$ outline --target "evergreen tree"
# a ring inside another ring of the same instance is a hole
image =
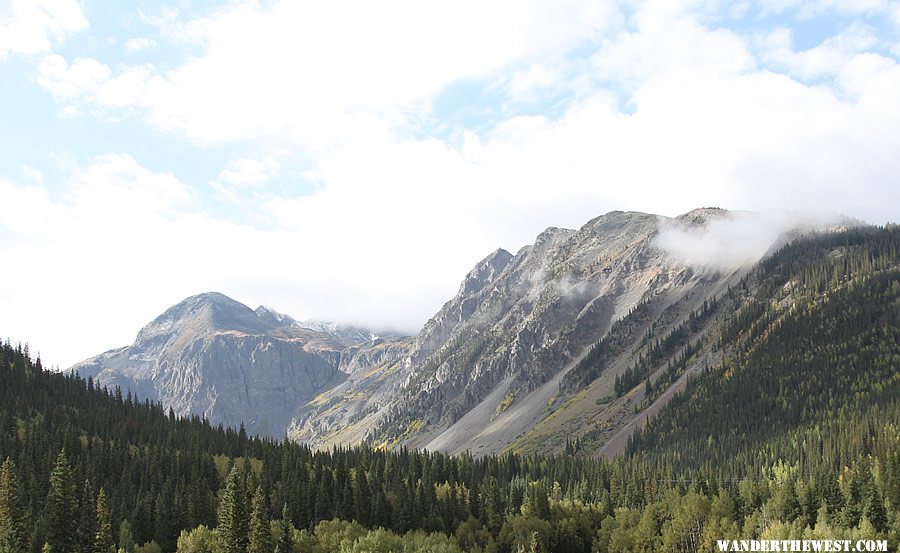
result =
[[[27,550],[29,537],[26,525],[24,508],[22,504],[21,487],[15,465],[11,459],[7,458],[0,467],[0,553],[19,553]]]
[[[869,492],[866,503],[864,514],[866,518],[870,521],[874,528],[880,532],[887,532],[888,528],[888,517],[880,494],[876,486],[873,484],[869,486]]]
[[[365,471],[361,468],[355,471],[355,475],[353,493],[353,503],[355,520],[366,526],[370,525],[371,521],[371,496],[367,477]]]
[[[78,534],[77,537],[77,551],[81,553],[93,553],[94,540],[96,533],[96,500],[90,480],[85,479],[82,486],[82,491],[78,499],[78,505],[79,521],[77,525]]]
[[[93,549],[92,553],[106,553],[115,552],[115,547],[113,539],[113,535],[108,503],[105,490],[101,488],[97,496],[96,509],[96,531],[93,542]]]
[[[65,453],[61,451],[58,456],[50,477],[50,488],[46,505],[47,543],[55,553],[71,553],[76,550],[78,531],[77,524],[78,520],[77,513],[78,506],[74,478]]]
[[[119,535],[118,540],[119,548],[126,553],[134,553],[135,545],[130,523],[127,519],[123,519],[120,523],[119,528]]]
[[[222,553],[245,553],[248,542],[248,515],[246,507],[246,495],[241,471],[236,464],[232,468],[227,479],[224,492],[219,507],[217,533]]]
[[[249,538],[248,553],[273,553],[273,546],[271,532],[265,498],[262,487],[258,486],[255,491],[252,501],[252,509],[249,527]]]
[[[293,553],[293,526],[291,521],[287,503],[283,504],[281,520],[278,523],[278,532],[275,549],[276,553]]]

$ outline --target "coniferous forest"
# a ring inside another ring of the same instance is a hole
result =
[[[185,419],[121,390],[99,389],[91,380],[45,370],[25,345],[2,344],[0,358],[0,553],[214,552],[527,552],[714,551],[715,539],[886,539],[894,552],[900,538],[900,227],[860,228],[801,239],[770,256],[716,302],[696,315],[717,324],[701,341],[684,343],[680,336],[661,346],[659,356],[670,356],[673,381],[694,356],[715,352],[719,361],[707,367],[643,429],[630,439],[626,454],[607,461],[578,446],[559,456],[502,455],[478,458],[402,449],[384,451],[368,445],[324,451],[248,436],[242,429],[214,428],[198,417]],[[648,395],[661,386],[636,367],[618,387],[647,386]],[[599,347],[591,362],[602,358]]]

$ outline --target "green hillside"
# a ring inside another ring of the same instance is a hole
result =
[[[745,295],[738,308],[722,317],[719,331],[706,340],[725,353],[722,363],[707,369],[629,444],[629,454],[682,471],[700,470],[728,476],[755,475],[779,463],[802,473],[837,470],[866,455],[885,463],[900,440],[900,271],[898,227],[883,230],[861,229],[808,239],[787,247],[758,267],[731,296]]]

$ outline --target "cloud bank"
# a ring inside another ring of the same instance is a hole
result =
[[[1,20],[31,31],[27,40],[0,38],[0,58],[27,59],[35,94],[46,97],[66,125],[82,125],[91,132],[137,128],[119,148],[75,156],[62,167],[33,167],[0,177],[0,204],[18,208],[0,210],[0,250],[6,259],[25,259],[42,269],[6,277],[0,288],[0,332],[15,331],[62,365],[131,341],[138,328],[169,305],[199,291],[218,290],[254,306],[263,303],[292,315],[413,331],[449,297],[474,263],[499,246],[514,252],[548,226],[575,227],[613,208],[674,216],[704,204],[749,210],[832,209],[875,223],[898,220],[900,162],[900,66],[897,61],[900,27],[896,6],[883,2],[636,2],[463,2],[425,8],[422,3],[335,2],[322,5],[275,0],[266,3],[241,1],[196,13],[160,9],[137,19],[151,25],[117,41],[124,57],[115,60],[96,47],[62,48],[63,40],[93,30],[78,2],[17,3]],[[739,219],[702,235],[674,232],[663,239],[664,247],[690,264],[735,266],[759,257],[785,224],[775,220]],[[837,22],[810,46],[802,43],[797,29],[818,17]],[[755,21],[781,17],[778,24],[755,25]],[[162,152],[147,153],[156,143],[164,141]],[[215,159],[205,174],[197,167]]]
[[[753,265],[796,232],[821,231],[833,226],[847,223],[849,219],[836,213],[820,212],[791,212],[783,211],[749,212],[734,211],[719,215],[712,215],[704,225],[688,224],[678,221],[663,225],[654,243],[679,261],[697,268],[724,271],[732,271]]]

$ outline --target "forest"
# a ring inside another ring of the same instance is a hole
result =
[[[669,357],[673,379],[689,358],[705,351],[719,351],[721,362],[707,368],[629,443],[626,454],[609,461],[575,446],[564,455],[522,456],[513,453],[479,458],[397,448],[389,452],[366,444],[318,452],[298,443],[257,438],[240,429],[214,427],[197,416],[184,418],[124,391],[99,388],[88,378],[47,371],[26,345],[3,343],[0,359],[0,553],[300,552],[524,552],[713,551],[716,539],[887,539],[893,552],[900,541],[900,231],[890,226],[862,228],[807,238],[784,247],[754,269],[718,303],[694,315],[717,325],[701,343],[685,343],[680,335],[660,344],[654,355]],[[639,366],[620,387],[647,385]],[[592,377],[603,368],[584,368]]]

